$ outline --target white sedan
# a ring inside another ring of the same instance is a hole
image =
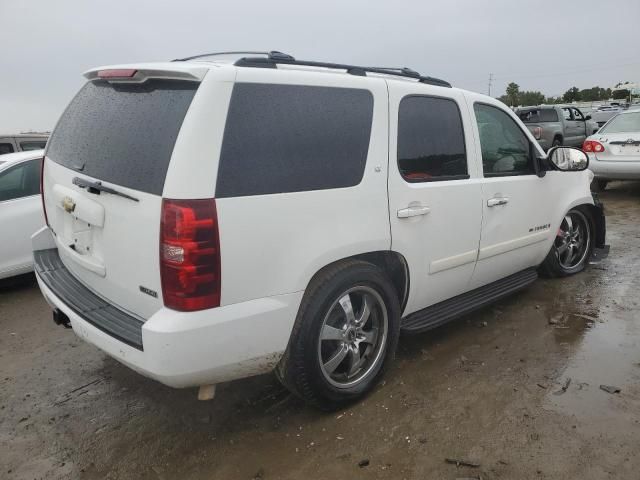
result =
[[[36,231],[45,225],[40,194],[40,175],[43,150],[30,151],[3,155],[0,158],[0,246],[0,279],[33,271],[33,264],[30,237]]]
[[[640,110],[631,110],[620,113],[611,119],[595,134],[587,138],[583,145],[583,150],[589,155],[589,169],[595,174],[594,185],[598,190],[604,190],[609,180],[640,180]]]

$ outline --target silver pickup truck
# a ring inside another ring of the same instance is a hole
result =
[[[592,120],[590,115],[584,115],[578,108],[571,106],[544,105],[532,107],[517,108],[516,113],[532,133],[544,150],[561,145],[581,147],[585,139],[599,129],[598,124]]]

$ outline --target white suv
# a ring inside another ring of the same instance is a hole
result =
[[[589,191],[590,173],[585,170],[586,154],[574,149],[553,149],[548,159],[521,121],[501,102],[410,71],[300,61],[278,52],[247,57],[201,56],[172,62],[97,68],[85,73],[88,80],[61,117],[48,144],[43,165],[43,194],[48,226],[32,237],[39,286],[54,309],[54,319],[129,367],[172,387],[200,386],[201,398],[211,397],[216,383],[275,370],[286,387],[320,408],[334,408],[359,397],[374,386],[395,350],[400,331],[423,332],[532,283],[541,264],[547,273],[560,276],[582,271],[593,248],[604,244],[604,216]]]

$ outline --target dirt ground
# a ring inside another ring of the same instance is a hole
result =
[[[608,217],[610,257],[579,275],[563,280],[540,280],[526,291],[436,331],[401,339],[397,359],[375,391],[363,401],[342,412],[327,414],[310,409],[288,394],[270,374],[220,386],[214,402],[197,402],[195,390],[174,390],[141,377],[52,322],[50,311],[31,276],[0,287],[0,478],[13,479],[266,479],[496,479],[640,479],[640,275],[640,183],[615,183],[602,195]],[[476,463],[477,467],[458,466],[444,462],[447,457]],[[620,393],[606,393],[599,385],[620,387]]]

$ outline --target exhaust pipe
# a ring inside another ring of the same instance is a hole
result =
[[[54,309],[53,312],[53,320],[56,325],[60,325],[66,328],[72,328],[71,326],[69,317],[64,313],[58,309]]]

